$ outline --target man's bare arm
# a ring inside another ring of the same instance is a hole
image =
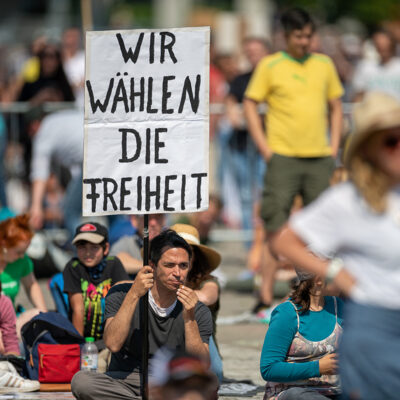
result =
[[[120,351],[124,343],[128,336],[132,320],[135,310],[140,298],[153,286],[153,269],[149,266],[144,266],[139,272],[134,282],[125,297],[120,308],[114,317],[107,319],[105,326],[103,338],[105,344],[110,351],[114,353]]]
[[[329,100],[330,118],[331,145],[332,149],[332,155],[335,159],[337,156],[342,136],[343,118],[342,103],[340,98],[336,98],[338,99]]]
[[[260,152],[264,159],[268,161],[272,155],[272,151],[268,146],[266,142],[266,135],[262,125],[262,122],[259,114],[258,113],[258,103],[251,99],[245,98],[243,101],[244,112],[247,122],[249,131],[251,135],[256,146]]]
[[[236,100],[232,95],[228,95],[225,99],[226,115],[228,119],[228,120],[232,126],[233,127],[237,129],[243,129],[245,125],[244,116],[239,104]]]
[[[83,297],[82,293],[71,293],[73,294],[68,294],[68,297],[70,305],[72,312],[72,322],[76,330],[83,336],[84,334],[84,304]]]
[[[39,180],[34,180],[32,187],[32,202],[30,210],[31,220],[32,225],[34,229],[41,229],[43,225],[44,214],[43,209],[43,201],[45,193],[46,187],[46,180],[37,179]]]
[[[141,269],[143,265],[143,261],[137,259],[133,257],[129,254],[125,252],[121,252],[116,255],[119,258],[123,265],[125,270],[128,274],[136,274]]]

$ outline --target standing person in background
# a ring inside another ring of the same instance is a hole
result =
[[[65,166],[70,172],[71,178],[67,186],[63,204],[64,224],[72,238],[76,227],[81,223],[82,213],[82,179],[83,145],[84,130],[83,123],[83,112],[76,110],[62,110],[51,114],[43,118],[33,140],[33,153],[31,169],[32,193],[32,201],[30,211],[33,228],[37,230],[43,228],[44,218],[44,212],[43,208],[47,181],[50,175],[50,167],[52,159],[58,162],[60,166]]]
[[[2,290],[4,294],[10,297],[15,307],[15,299],[19,291],[21,282],[27,294],[35,308],[23,312],[18,316],[17,323],[17,331],[19,336],[22,325],[28,321],[41,311],[46,312],[47,310],[42,292],[33,272],[33,264],[29,257],[26,255],[26,251],[30,244],[34,233],[29,224],[29,215],[25,214],[10,218],[0,223],[0,280],[2,284]]]
[[[49,43],[48,42],[38,54],[40,70],[38,78],[31,82],[25,82],[18,97],[18,101],[28,101],[35,105],[37,105],[47,101],[62,101],[71,102],[75,100],[74,94],[66,76],[63,66],[60,49],[57,45]]]
[[[350,299],[345,306],[346,324],[339,350],[339,366],[344,399],[385,400],[398,399],[400,391],[400,364],[398,358],[400,351],[400,249],[399,245],[400,239],[400,102],[391,96],[378,92],[372,92],[365,95],[363,101],[354,107],[355,130],[345,154],[345,164],[349,172],[350,181],[334,186],[311,205],[295,214],[289,222],[289,227],[272,240],[274,249],[300,267],[334,282]]]
[[[264,221],[268,243],[271,237],[278,233],[288,218],[296,195],[300,194],[305,205],[309,204],[324,190],[328,187],[340,143],[342,124],[342,107],[340,98],[343,94],[343,89],[334,66],[330,58],[321,54],[309,53],[315,26],[308,13],[301,9],[294,7],[283,14],[281,20],[285,34],[287,50],[278,52],[261,60],[257,66],[245,94],[244,107],[250,133],[267,165],[261,207],[261,215]],[[260,299],[265,305],[271,305],[273,298],[273,286],[275,274],[278,265],[275,257],[271,256],[263,265],[263,281]],[[268,106],[264,128],[259,116],[257,106],[264,101]],[[328,124],[327,109],[331,121]]]
[[[20,102],[29,102],[31,106],[39,106],[44,103],[49,102],[74,102],[74,95],[65,74],[62,63],[61,54],[58,46],[51,43],[46,43],[43,48],[38,54],[40,70],[39,77],[33,81],[26,81],[22,87],[17,99]],[[29,171],[32,155],[32,140],[30,128],[30,121],[25,118],[31,113],[24,114],[23,126],[19,140],[24,148],[25,172],[25,178],[29,182]]]
[[[199,233],[195,227],[185,224],[176,224],[171,226],[171,230],[175,231],[178,235],[185,239],[187,243],[191,245],[193,252],[193,256],[189,273],[187,277],[187,286],[194,290],[199,300],[209,308],[211,312],[213,323],[213,333],[210,338],[209,347],[211,365],[211,369],[216,375],[221,383],[223,379],[223,372],[222,359],[218,349],[216,338],[216,322],[220,306],[220,287],[217,278],[210,274],[220,265],[221,257],[219,253],[207,246],[200,244],[200,238]]]
[[[400,100],[400,57],[396,57],[396,41],[392,35],[387,30],[378,30],[372,35],[372,40],[378,56],[378,60],[363,59],[357,66],[354,72],[352,83],[353,101],[360,101],[365,93],[369,91],[381,91],[391,95]]]
[[[84,103],[84,87],[85,65],[85,54],[82,49],[81,32],[79,28],[75,27],[71,27],[64,31],[62,37],[61,50],[64,69],[65,73],[74,93],[75,98],[77,105],[83,107]]]
[[[250,70],[244,74],[240,74],[234,78],[230,84],[229,92],[225,100],[227,117],[233,129],[232,134],[228,143],[230,150],[231,169],[235,184],[239,192],[240,203],[242,214],[241,223],[242,229],[248,230],[252,230],[253,226],[253,207],[256,196],[262,183],[262,179],[264,167],[259,153],[252,140],[247,128],[245,119],[241,107],[244,95],[252,74],[259,61],[269,53],[269,45],[263,38],[249,37],[244,40],[243,45],[243,52],[250,66]]]
[[[233,128],[225,111],[223,112],[218,120],[217,134],[218,146],[218,166],[217,171],[218,187],[213,189],[213,193],[217,193],[221,199],[223,204],[222,215],[225,224],[234,227],[240,227],[241,222],[238,191],[234,184],[231,170],[229,142],[233,132]],[[224,79],[223,84],[223,96],[221,102],[222,104],[229,92],[230,85],[239,73],[238,57],[232,53],[218,53],[215,58],[215,64],[221,73]]]

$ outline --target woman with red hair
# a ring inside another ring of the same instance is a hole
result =
[[[0,281],[2,285],[2,292],[10,298],[15,306],[15,299],[19,291],[21,282],[35,308],[24,312],[18,316],[17,323],[17,330],[19,334],[22,325],[29,320],[40,311],[47,311],[43,295],[39,285],[33,273],[33,264],[30,258],[26,255],[26,251],[29,246],[34,233],[29,224],[29,215],[26,214],[10,218],[0,223]]]

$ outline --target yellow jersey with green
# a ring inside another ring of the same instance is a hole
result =
[[[299,60],[293,58],[285,52],[278,52],[262,59],[256,68],[246,90],[245,97],[258,102],[266,102],[268,106],[266,117],[267,142],[272,151],[282,155],[296,157],[318,157],[330,155],[331,151],[329,137],[328,114],[328,100],[340,98],[344,92],[334,65],[331,59],[325,55],[313,53]]]

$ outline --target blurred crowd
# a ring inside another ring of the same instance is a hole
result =
[[[32,153],[36,136],[44,115],[68,105],[82,110],[84,98],[84,47],[82,33],[78,28],[68,28],[57,40],[41,35],[34,37],[28,48],[4,49],[0,70],[0,101],[3,109],[0,122],[0,153],[2,157],[0,168],[0,203],[3,208],[8,207],[18,213],[29,210],[33,202],[36,212],[40,206],[35,202],[32,190],[34,180]],[[220,53],[211,42],[210,61],[210,101],[211,105],[210,128],[210,193],[220,200],[221,213],[215,217],[217,222],[230,228],[243,230],[243,239],[248,249],[257,233],[257,200],[260,194],[265,166],[247,130],[241,107],[246,82],[260,59],[266,55],[284,49],[285,43],[282,28],[278,25],[270,37],[244,37],[239,51],[234,53]],[[344,88],[344,133],[350,130],[349,112],[352,102],[359,100],[363,92],[376,88],[380,88],[398,97],[400,92],[399,30],[396,24],[383,23],[379,29],[368,34],[360,24],[346,31],[335,25],[321,25],[313,36],[311,51],[326,54],[332,58]],[[37,222],[36,227],[55,228],[65,228],[65,221],[62,207],[69,181],[77,174],[76,168],[65,162],[59,162],[52,157],[44,193],[40,198],[43,208],[42,222]],[[26,108],[13,107],[14,102],[26,102]]]
[[[8,220],[1,227],[5,229],[11,220],[24,231],[18,239],[23,244],[19,247],[5,235],[0,261],[3,270],[19,259],[21,271],[13,303],[21,282],[32,301],[33,311],[16,310],[18,336],[22,325],[40,311],[47,312],[36,278],[51,277],[63,271],[69,303],[64,311],[81,335],[90,336],[80,313],[83,308],[82,297],[90,303],[88,287],[81,293],[79,278],[84,277],[91,289],[98,290],[104,309],[104,298],[111,285],[98,289],[99,280],[109,270],[111,282],[128,281],[133,289],[126,289],[123,296],[153,287],[152,272],[142,270],[143,217],[134,215],[102,217],[88,222],[81,217],[83,145],[83,117],[85,60],[82,33],[78,28],[68,28],[57,40],[43,36],[34,37],[30,46],[21,53],[5,52],[0,69],[0,220]],[[220,53],[211,38],[210,63],[210,208],[200,213],[173,215],[149,215],[150,240],[170,228],[190,244],[196,261],[201,265],[195,275],[188,275],[189,288],[176,287],[177,297],[184,305],[183,318],[187,318],[192,292],[211,310],[213,335],[207,339],[212,369],[219,381],[223,381],[222,363],[215,336],[220,291],[224,286],[224,275],[219,271],[220,255],[212,249],[211,233],[216,226],[240,231],[247,262],[239,278],[262,276],[253,313],[268,310],[270,316],[274,298],[273,287],[276,270],[282,268],[303,289],[296,288],[294,295],[312,311],[326,310],[333,318],[334,336],[323,346],[336,346],[336,340],[342,330],[341,301],[334,296],[325,305],[322,294],[325,281],[295,271],[290,252],[281,257],[268,253],[265,245],[267,234],[261,213],[261,201],[269,157],[261,153],[243,106],[247,99],[258,103],[256,91],[247,88],[263,58],[285,50],[290,35],[278,25],[270,37],[244,37],[238,53]],[[334,155],[334,172],[330,182],[332,186],[347,179],[343,153],[354,128],[351,112],[354,104],[361,102],[369,91],[380,91],[400,101],[400,30],[396,24],[384,23],[369,33],[362,29],[344,33],[335,25],[318,26],[311,39],[310,52],[330,56],[338,76],[335,95],[327,96],[327,110],[335,96],[343,101],[344,118],[340,119],[340,135]],[[184,356],[184,361],[199,373],[188,376],[198,378],[197,386],[210,383],[210,394],[197,398],[213,400],[218,383],[197,360]],[[267,380],[280,375],[270,371],[273,366],[271,353],[284,335],[273,329],[270,334],[279,333],[266,344],[263,377]],[[160,398],[179,398],[169,394],[178,389],[176,370],[169,364],[169,386],[158,388]],[[286,303],[280,312],[292,318],[293,332],[300,327],[299,311]],[[324,374],[335,375],[337,361],[323,352]],[[292,215],[308,203],[298,192],[287,213]],[[86,265],[84,251],[100,254],[93,265]],[[284,388],[275,383],[268,389],[270,397],[281,392]],[[385,146],[392,150],[398,146],[399,138],[393,136]],[[265,104],[257,104],[259,116],[268,112]],[[153,304],[163,318],[168,310]],[[302,347],[307,340],[299,335],[297,344]],[[88,235],[88,230],[96,233],[101,240]],[[14,342],[13,354],[19,354],[18,346]],[[331,267],[337,274],[342,267]],[[78,263],[82,267],[77,278]],[[317,266],[310,271],[318,274]],[[292,348],[294,360],[297,350]],[[102,339],[102,330],[96,339]]]

